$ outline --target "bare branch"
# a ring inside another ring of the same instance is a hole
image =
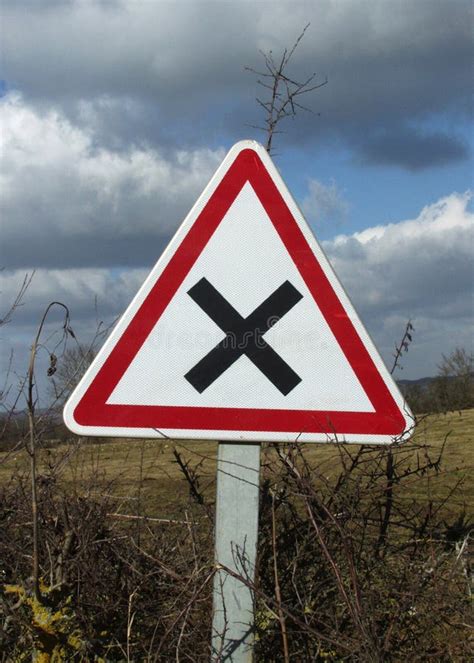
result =
[[[304,28],[289,51],[285,48],[277,66],[273,57],[272,50],[267,53],[260,51],[264,61],[266,73],[247,66],[243,68],[257,76],[257,84],[270,92],[269,100],[263,101],[257,97],[257,104],[263,109],[265,128],[259,127],[253,127],[266,132],[266,150],[271,154],[274,136],[282,131],[276,129],[282,120],[289,117],[295,117],[298,111],[314,112],[305,106],[296,102],[295,98],[313,91],[327,84],[327,76],[322,82],[312,85],[316,75],[315,72],[301,82],[287,75],[286,71],[291,59],[310,25],[309,22]]]

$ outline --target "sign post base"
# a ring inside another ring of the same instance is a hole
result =
[[[254,582],[257,543],[259,495],[260,443],[224,443],[220,442],[218,449],[216,514],[215,519],[215,559],[218,569],[214,579],[212,653],[212,660],[217,660],[227,663],[251,663],[253,659],[254,627],[254,594],[249,587],[223,569],[219,569],[219,564],[227,568],[250,582]]]

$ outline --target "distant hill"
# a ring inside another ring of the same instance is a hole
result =
[[[396,382],[414,413],[443,412],[450,410],[460,410],[474,407],[474,373],[456,376],[426,377],[413,380],[401,379]]]
[[[427,390],[432,383],[437,379],[439,379],[439,375],[435,377],[424,377],[416,379],[411,380],[407,379],[400,379],[395,381],[402,390],[414,386],[418,386],[423,391]],[[448,382],[458,379],[456,376],[445,376]],[[474,372],[472,372],[471,377],[474,381]]]
[[[396,381],[399,387],[402,389],[408,388],[415,385],[419,387],[423,390],[428,389],[430,385],[437,377],[424,377],[410,380],[408,379],[400,379]]]

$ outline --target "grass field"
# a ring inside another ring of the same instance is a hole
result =
[[[122,513],[138,512],[159,518],[172,518],[181,512],[189,497],[189,489],[173,453],[176,448],[183,459],[195,468],[200,478],[200,488],[211,502],[214,497],[217,444],[209,442],[182,442],[121,439],[98,439],[80,443],[76,440],[70,443],[39,450],[39,472],[47,475],[52,469],[66,489],[68,485],[92,496],[111,495],[116,503],[116,511]],[[450,511],[466,509],[469,513],[474,513],[474,456],[473,452],[474,410],[428,416],[419,423],[414,442],[427,445],[427,449],[434,458],[446,440],[440,472],[428,480],[418,479],[410,485],[407,497],[423,501],[430,499],[439,504],[448,496],[451,489],[457,485],[456,495],[450,499]],[[306,444],[303,451],[311,464],[316,466],[330,479],[337,476],[340,465],[339,450],[333,445]],[[0,484],[5,485],[16,475],[28,473],[29,459],[24,449],[13,453],[0,453]],[[413,448],[413,464],[417,454],[423,456],[424,452]]]

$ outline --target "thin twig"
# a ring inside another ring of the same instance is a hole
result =
[[[282,603],[280,586],[279,581],[277,555],[276,527],[275,506],[275,497],[272,491],[272,539],[273,561],[273,566],[275,586],[275,591],[277,603],[278,614],[278,618],[280,625],[283,647],[284,659],[285,663],[289,663],[289,654],[287,633],[286,626],[285,615],[281,607]]]

